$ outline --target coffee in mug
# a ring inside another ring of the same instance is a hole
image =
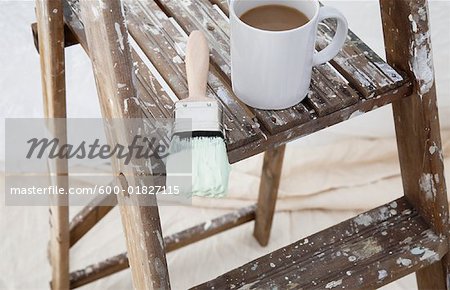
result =
[[[296,9],[287,6],[281,5],[265,5],[256,7],[244,13],[240,18],[244,22],[249,25],[256,28],[269,31],[278,31],[289,30],[297,28],[302,26],[309,22],[308,17],[300,11]]]

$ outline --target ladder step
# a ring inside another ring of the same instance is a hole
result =
[[[394,280],[416,271],[421,268],[440,260],[447,252],[447,243],[445,239],[436,235],[407,200],[404,197],[374,209],[294,243],[244,265],[220,276],[215,279],[195,287],[192,289],[356,289],[371,289],[380,287]]]

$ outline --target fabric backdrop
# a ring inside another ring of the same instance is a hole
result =
[[[390,108],[386,107],[292,143],[287,148],[277,208],[269,247],[261,248],[252,237],[253,222],[169,254],[168,259],[172,285],[174,289],[184,289],[212,278],[223,272],[361,212],[401,196],[402,191]],[[2,119],[14,117],[43,117],[40,82],[39,59],[34,48],[29,25],[35,21],[33,1],[10,1],[0,0],[0,30],[2,34],[0,49],[0,115]],[[0,274],[0,289],[48,289],[50,270],[46,255],[48,236],[48,209],[44,207],[5,207],[3,202],[0,207]],[[259,174],[262,162],[261,155],[234,165],[230,180],[230,192],[228,198],[222,200],[196,199],[193,207],[161,207],[163,233],[167,235],[238,208],[255,202],[259,181]],[[448,33],[450,5],[448,1],[431,1],[430,8],[440,114],[443,130],[444,152],[450,152],[450,55],[450,38]],[[89,61],[79,46],[66,49],[67,69],[68,117],[99,117],[99,107]],[[118,209],[114,210],[71,250],[71,269],[75,270],[124,251],[125,246]],[[353,1],[329,1],[322,1],[338,8],[347,16],[351,28],[378,53],[384,57],[383,44],[378,4],[377,0]],[[81,289],[131,289],[131,273],[127,270],[89,285]],[[404,279],[389,285],[385,289],[415,289],[414,276],[409,276]],[[4,159],[4,139],[0,143],[0,164]],[[4,136],[4,122],[0,122],[0,136]],[[0,180],[0,190],[4,190],[4,173]],[[80,208],[71,208],[72,217]],[[73,180],[74,186],[83,181]]]

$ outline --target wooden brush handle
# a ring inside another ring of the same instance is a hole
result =
[[[208,43],[203,33],[199,31],[193,31],[190,35],[188,40],[185,64],[186,62],[186,70],[188,83],[189,95],[189,99],[200,100],[206,98],[207,79],[208,75],[209,67],[209,50]]]

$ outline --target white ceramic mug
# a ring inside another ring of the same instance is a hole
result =
[[[289,108],[301,102],[307,95],[311,79],[312,67],[329,61],[338,53],[344,44],[348,30],[348,25],[344,16],[338,11],[331,7],[321,7],[318,0],[229,0],[231,31],[231,51],[233,91],[243,102],[255,108],[275,110]],[[310,20],[307,24],[294,29],[282,31],[268,31],[255,28],[243,22],[240,18],[244,13],[255,7],[274,4],[288,6],[298,10],[305,14]],[[336,34],[329,46],[315,54],[315,43],[319,22],[332,17],[337,20],[337,27]]]

